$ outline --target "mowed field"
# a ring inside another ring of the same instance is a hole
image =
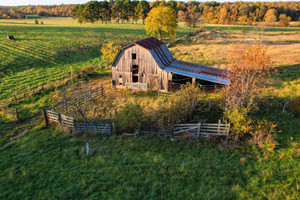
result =
[[[213,142],[182,140],[171,141],[165,138],[153,137],[136,137],[118,136],[108,137],[87,135],[75,137],[53,128],[44,129],[43,124],[36,126],[26,123],[22,124],[22,129],[14,127],[14,123],[9,119],[0,118],[0,199],[300,199],[300,119],[290,114],[281,114],[270,111],[264,115],[255,117],[276,122],[279,130],[279,144],[275,150],[270,152],[254,146],[242,145],[224,147],[220,142]],[[46,85],[51,84],[59,90],[65,90],[64,80],[87,65],[101,66],[100,49],[103,43],[113,41],[121,46],[146,37],[146,33],[142,24],[79,24],[70,18],[45,18],[38,21],[44,21],[44,25],[35,25],[33,20],[0,20],[0,102],[4,104],[16,93],[21,93],[45,85],[45,90],[25,100],[10,105],[19,109],[25,119],[35,115],[42,107],[50,105],[53,92],[53,87],[48,91]],[[176,58],[192,62],[223,68],[232,48],[236,45],[248,43],[261,42],[268,46],[268,52],[275,67],[280,71],[272,77],[272,85],[263,93],[289,101],[300,96],[300,28],[265,28],[262,37],[260,28],[248,26],[205,25],[206,29],[196,34],[183,24],[179,24],[178,35],[179,40],[175,45],[171,45],[170,49]],[[83,82],[89,87],[93,84],[109,83],[110,78],[110,70],[97,70],[97,75],[90,81]],[[91,154],[87,157],[85,149],[86,141],[90,143]],[[6,39],[6,35],[15,35],[16,41],[10,41]],[[12,137],[9,143],[7,139],[11,135],[20,135]],[[166,43],[173,43],[172,39],[167,39]]]

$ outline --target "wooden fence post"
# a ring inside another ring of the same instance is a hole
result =
[[[60,113],[58,113],[58,121],[60,125],[61,128],[62,126],[62,118]]]
[[[15,112],[17,120],[18,120],[19,122],[20,118],[19,114],[16,108],[15,111]]]
[[[197,138],[200,139],[201,135],[201,131],[200,133],[201,127],[201,122],[199,122],[198,125],[197,134]]]
[[[47,115],[47,113],[45,109],[42,109],[42,113],[44,117],[47,128],[49,125],[49,121]]]
[[[100,87],[101,95],[103,98],[104,88],[103,90],[103,86],[102,83]]]
[[[16,103],[18,102],[17,99],[15,92],[14,94],[14,99]]]
[[[219,118],[218,124],[218,128],[217,132],[219,135],[221,121]]]

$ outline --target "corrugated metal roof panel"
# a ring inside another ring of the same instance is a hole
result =
[[[153,49],[162,45],[163,43],[164,45],[164,43],[157,39],[153,37],[148,37],[150,38],[143,39],[136,42],[134,42],[134,43],[139,45],[149,50]]]

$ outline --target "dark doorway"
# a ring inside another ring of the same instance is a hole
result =
[[[138,78],[139,74],[138,65],[133,65],[132,70],[132,74],[133,78],[132,76],[132,82],[138,82]]]

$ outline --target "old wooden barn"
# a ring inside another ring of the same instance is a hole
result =
[[[162,42],[154,37],[150,37],[130,44],[122,48],[118,53],[112,64],[112,82],[113,86],[122,87],[145,89],[149,87],[154,90],[170,90],[173,84],[177,84],[189,82],[193,83],[198,83],[204,85],[230,85],[229,71],[198,64],[177,60],[172,55],[167,46]]]

